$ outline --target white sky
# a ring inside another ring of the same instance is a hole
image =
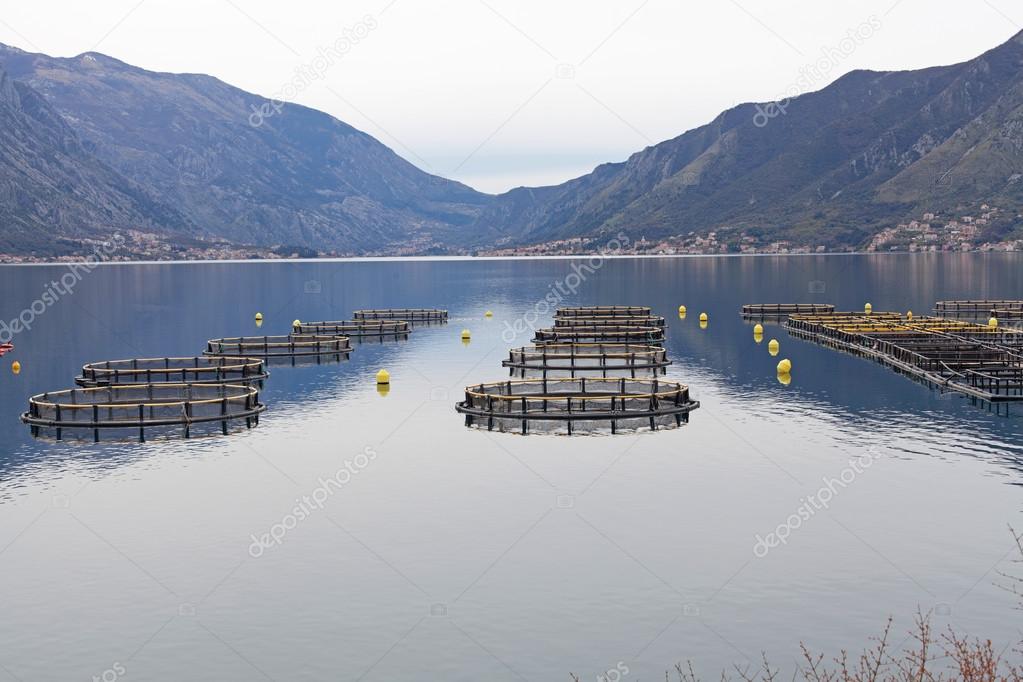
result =
[[[375,26],[293,100],[330,113],[374,136],[423,169],[490,192],[562,181],[707,122],[734,103],[775,100],[798,81],[801,69],[820,59],[825,48],[837,48],[850,30],[872,20],[880,27],[848,53],[831,52],[833,66],[812,84],[814,90],[855,68],[906,69],[964,61],[1002,42],[1023,28],[1023,7],[1016,0],[769,0],[456,0],[428,3],[417,0],[340,1],[280,0],[35,0],[7,4],[0,16],[0,42],[63,57],[95,50],[151,70],[209,73],[239,87],[265,95],[277,94],[300,66],[311,65],[319,47],[330,45],[369,16]]]

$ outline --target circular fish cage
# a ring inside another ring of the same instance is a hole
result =
[[[352,350],[350,339],[345,336],[319,335],[292,335],[286,336],[231,337],[209,340],[204,355],[231,358],[260,358],[268,362],[290,361],[293,365],[299,361],[331,362],[347,359]]]
[[[580,318],[631,317],[646,317],[651,315],[652,309],[648,306],[575,306],[558,308],[555,314],[555,318],[569,318],[576,317]]]
[[[602,377],[627,377],[632,378],[665,374],[670,362],[664,347],[621,343],[597,343],[593,344],[552,344],[510,349],[508,358],[501,363],[509,368],[512,376],[549,378],[594,375]]]
[[[1023,307],[1014,307],[1012,308],[995,308],[990,310],[989,315],[1000,320],[1004,319],[1009,320],[1023,320]]]
[[[410,322],[403,320],[372,319],[358,320],[303,322],[293,326],[293,333],[299,335],[333,336],[338,335],[356,339],[399,338],[406,338],[410,334],[412,327]]]
[[[218,384],[225,383],[245,384],[262,382],[269,374],[262,359],[203,356],[204,357],[153,358],[104,361],[87,364],[83,366],[81,375],[75,378],[77,386],[88,387],[137,384],[174,383]]]
[[[597,378],[543,379],[508,381],[466,387],[464,400],[456,405],[456,410],[465,415],[466,427],[526,434],[530,431],[544,433],[593,433],[608,430],[613,434],[625,431],[678,427],[687,422],[689,413],[700,405],[690,398],[688,387],[679,383],[662,381],[658,379]]]
[[[147,431],[161,433],[179,430],[187,438],[199,433],[219,431],[225,435],[229,432],[229,423],[243,421],[246,429],[256,425],[265,407],[260,401],[258,389],[250,385],[220,384],[166,383],[167,384],[120,385],[72,389],[40,394],[30,398],[28,411],[21,416],[22,421],[32,427],[33,435],[38,436],[45,430],[52,433],[58,441],[65,437],[82,438],[89,436],[99,442],[101,431],[112,429],[137,429],[139,441],[145,441]]]
[[[664,330],[656,327],[642,327],[607,325],[601,326],[581,326],[537,329],[533,340],[533,344],[621,343],[652,345],[664,345]]]
[[[400,320],[416,322],[446,322],[448,318],[448,311],[437,309],[413,308],[395,308],[391,309],[370,309],[356,310],[353,314],[354,320]]]
[[[664,328],[666,324],[664,316],[649,316],[609,317],[555,317],[553,321],[555,329],[570,327],[600,327],[605,326],[642,327],[649,327]]]

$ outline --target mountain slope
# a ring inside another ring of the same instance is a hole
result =
[[[660,237],[732,226],[777,239],[832,245],[859,245],[875,231],[918,210],[942,210],[963,202],[997,199],[1014,208],[1023,206],[1023,187],[1017,177],[1023,170],[1023,32],[1001,46],[963,64],[904,72],[852,72],[820,91],[794,98],[783,111],[745,103],[726,112],[709,124],[634,154],[624,163],[601,166],[592,173],[555,187],[517,189],[500,196],[481,216],[480,227],[486,239],[512,244],[530,243],[623,230],[636,236]]]
[[[149,227],[157,223],[167,230],[183,230],[186,224],[181,215],[163,205],[90,154],[61,116],[27,85],[12,80],[4,70],[0,68],[0,226],[0,251],[27,253],[35,251],[52,255],[81,250],[81,239],[104,239],[117,229]]]
[[[423,251],[460,242],[461,231],[474,221],[488,197],[467,187],[420,171],[370,136],[323,113],[289,103],[269,117],[252,116],[268,102],[209,76],[154,73],[93,52],[65,60],[0,46],[0,59],[14,78],[33,87],[58,111],[98,158],[166,204],[176,207],[201,234],[229,239],[233,242],[264,245],[285,244],[353,252]]]

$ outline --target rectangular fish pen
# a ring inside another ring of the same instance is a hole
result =
[[[932,386],[961,393],[991,403],[1023,400],[1023,333],[939,317],[908,320],[894,314],[846,314],[792,317],[785,324],[791,334],[873,360]]]

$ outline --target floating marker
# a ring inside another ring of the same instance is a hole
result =
[[[389,394],[390,388],[389,384],[377,384],[377,392],[381,397],[385,397]]]
[[[779,383],[784,386],[788,386],[791,384],[792,378],[790,373],[786,373],[778,372],[776,376]]]
[[[991,317],[988,322],[988,327],[992,329],[996,329],[998,326],[998,321],[996,317]]]
[[[19,361],[16,360],[12,363],[11,368],[12,372],[16,375],[20,374],[21,369],[21,365]]]
[[[910,309],[908,312],[907,310],[906,316],[907,320],[912,320],[913,318],[913,313]]]
[[[493,312],[489,310],[488,309],[485,313],[485,317],[488,318],[492,318],[493,316]]]
[[[299,319],[295,319],[292,326],[295,331],[299,331],[302,323]]]
[[[257,321],[261,321],[263,320],[263,316],[261,312],[257,312],[255,315],[254,319]]]
[[[687,311],[687,309],[685,305],[680,305],[678,308],[678,313],[681,315],[686,315]]]
[[[788,374],[791,372],[792,364],[789,359],[783,359],[778,363],[777,368],[777,372],[780,374]]]
[[[389,372],[385,369],[380,369],[376,375],[376,381],[378,385],[389,385],[390,381],[390,376]]]
[[[872,304],[868,302],[868,303],[865,304],[864,309],[864,313],[868,315],[872,313]]]
[[[754,336],[758,335],[762,335],[764,331],[762,324],[758,323],[754,326],[753,330]]]
[[[756,333],[755,331],[754,335],[754,339],[757,344],[759,344],[763,342],[764,337],[763,333]]]
[[[708,326],[708,322],[705,320],[701,320],[699,323],[699,328],[705,330]]]
[[[701,313],[699,318],[700,322],[707,322],[709,318],[708,317],[707,313],[703,312],[705,313]]]
[[[779,342],[775,339],[771,339],[768,344],[768,349],[771,356],[775,356],[779,353],[780,347]]]

